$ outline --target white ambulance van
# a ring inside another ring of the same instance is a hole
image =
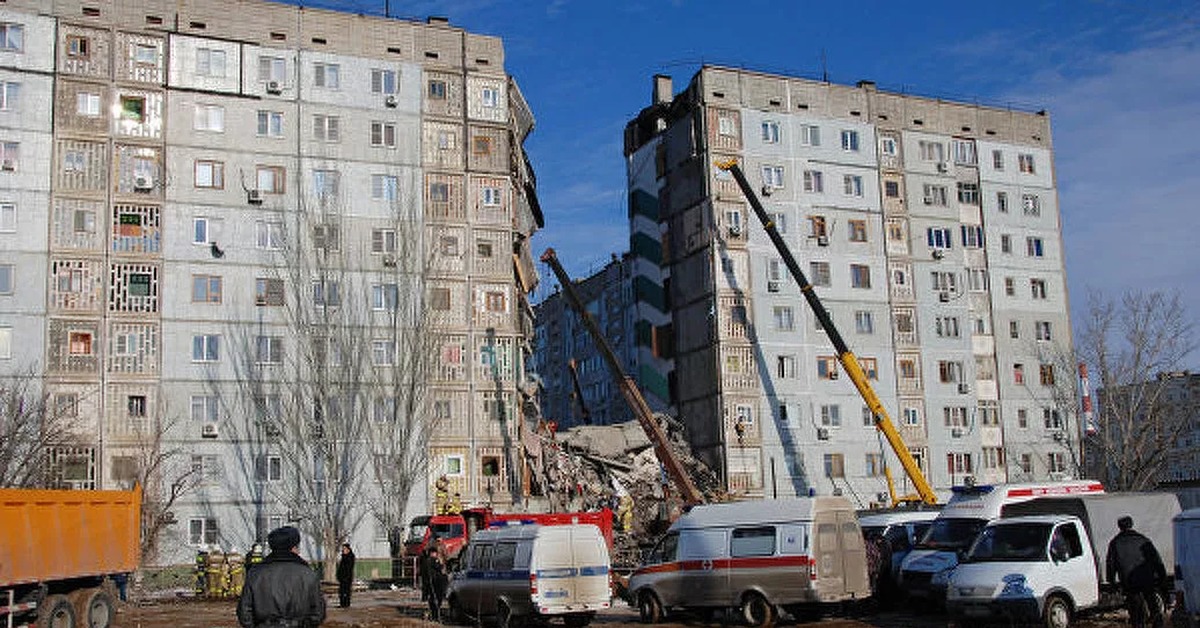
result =
[[[1002,516],[1004,506],[1040,497],[1067,496],[1104,493],[1103,484],[1092,480],[1069,480],[1056,482],[960,486],[952,488],[952,496],[934,520],[926,533],[904,560],[900,569],[900,587],[910,597],[927,598],[939,603],[944,602],[948,578],[959,561],[959,555],[967,550],[985,525]]]

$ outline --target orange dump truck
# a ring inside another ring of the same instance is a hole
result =
[[[109,491],[0,489],[0,625],[20,625],[27,622],[58,628],[84,626],[104,628],[112,625],[115,617],[112,578],[133,571],[139,562],[140,488],[129,491]]]

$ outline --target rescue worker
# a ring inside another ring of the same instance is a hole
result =
[[[341,555],[338,562],[336,572],[339,588],[339,608],[348,608],[350,604],[356,557],[348,543],[343,543],[341,547]]]
[[[299,555],[300,533],[295,527],[285,526],[269,532],[268,541],[271,553],[247,575],[237,608],[238,623],[244,628],[314,628],[324,621],[326,614],[325,601],[321,593],[319,580],[315,572]]]
[[[246,557],[246,572],[249,573],[253,568],[264,560],[264,553],[261,543],[255,542]]]
[[[1151,539],[1133,530],[1133,518],[1127,515],[1118,518],[1119,533],[1110,541],[1107,552],[1106,576],[1109,582],[1119,582],[1125,597],[1131,625],[1135,628],[1144,628],[1148,619],[1151,626],[1158,628],[1163,626],[1163,610],[1157,590],[1166,582],[1166,569]]]

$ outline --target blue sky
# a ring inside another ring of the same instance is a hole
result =
[[[1200,321],[1200,57],[1200,4],[1193,0],[1079,0],[1071,2],[852,2],[644,0],[562,0],[517,2],[494,0],[390,1],[392,16],[446,15],[455,26],[504,38],[507,71],[517,79],[537,118],[537,127],[526,145],[538,176],[539,195],[548,225],[534,239],[536,252],[553,245],[573,276],[582,277],[628,247],[622,128],[650,99],[652,75],[672,74],[678,91],[703,62],[802,76],[821,76],[823,59],[832,82],[874,79],[881,88],[990,104],[1006,102],[1049,110],[1052,120],[1072,308],[1078,322],[1092,288],[1114,296],[1131,289],[1180,291],[1196,321]],[[306,5],[382,14],[385,0],[304,0]]]

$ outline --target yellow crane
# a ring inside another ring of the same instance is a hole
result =
[[[836,350],[838,360],[874,416],[876,427],[885,437],[917,491],[916,495],[897,495],[893,479],[885,464],[884,470],[890,497],[894,505],[911,502],[937,503],[936,496],[872,387],[855,354],[851,351],[789,249],[735,159],[716,162],[717,167],[728,172],[734,177],[794,279],[799,285],[802,293]]]

